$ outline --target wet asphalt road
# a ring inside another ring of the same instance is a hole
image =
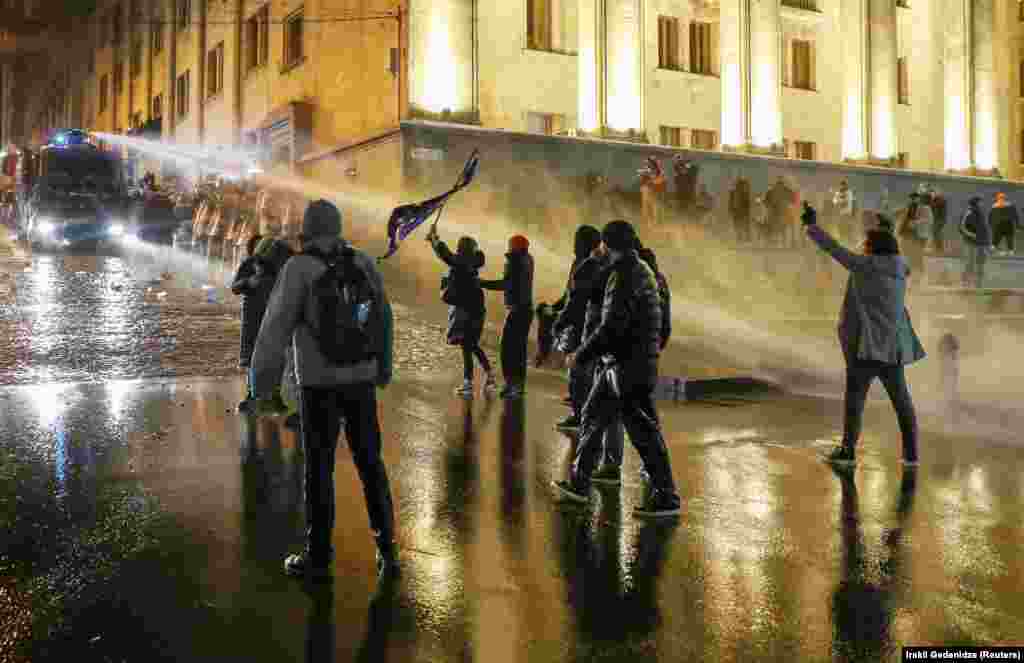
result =
[[[373,573],[373,550],[358,480],[347,454],[338,454],[335,583],[309,588],[282,575],[282,556],[302,542],[301,446],[277,419],[245,419],[230,413],[243,388],[238,377],[187,377],[231,372],[230,304],[204,304],[189,283],[154,302],[137,264],[112,262],[71,270],[62,256],[41,256],[17,276],[17,300],[4,302],[2,380],[10,386],[0,389],[0,661],[501,661],[896,661],[904,644],[1020,644],[1024,639],[1024,462],[1017,447],[925,433],[921,469],[907,475],[899,465],[895,418],[883,407],[869,410],[860,466],[851,481],[840,478],[816,458],[837,437],[839,402],[792,397],[663,405],[662,413],[686,513],[675,526],[639,523],[629,513],[642,497],[637,457],[629,451],[622,490],[596,489],[587,509],[558,505],[546,485],[565,472],[571,442],[553,430],[562,383],[553,375],[534,374],[525,403],[453,399],[455,354],[437,343],[437,329],[406,311],[404,363],[434,369],[414,372],[381,393],[386,459],[391,469],[405,573],[394,588],[378,588]],[[206,350],[192,355],[181,348],[184,331],[194,327],[226,338],[201,338]],[[124,313],[97,310],[110,301],[128,302]],[[156,353],[152,337],[176,340]]]

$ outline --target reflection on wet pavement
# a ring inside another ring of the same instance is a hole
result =
[[[546,485],[566,467],[571,442],[550,427],[561,411],[555,391],[538,386],[525,403],[453,399],[435,383],[409,380],[382,391],[386,457],[392,471],[405,573],[393,588],[376,586],[372,546],[358,478],[347,454],[338,454],[337,493],[336,565],[333,586],[304,586],[281,573],[282,555],[302,542],[302,448],[276,419],[244,419],[228,413],[242,386],[238,381],[148,381],[4,388],[0,393],[0,661],[91,660],[280,661],[284,660],[575,661],[580,660],[897,661],[901,644],[1016,642],[1024,631],[1020,461],[1015,449],[936,437],[923,439],[924,466],[914,474],[899,469],[892,419],[884,409],[871,413],[861,466],[850,479],[833,474],[816,455],[834,437],[837,405],[804,399],[746,403],[743,407],[665,406],[663,414],[686,513],[677,524],[645,524],[629,514],[644,495],[635,454],[628,452],[622,490],[594,489],[592,505],[582,508],[553,503]]]

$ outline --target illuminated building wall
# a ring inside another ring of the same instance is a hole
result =
[[[763,148],[780,141],[813,143],[817,160],[882,160],[905,154],[905,165],[915,170],[992,169],[1016,178],[1021,172],[1024,108],[1020,101],[1020,68],[1024,39],[1016,0],[747,0],[371,0],[360,4],[360,21],[304,24],[302,61],[285,63],[285,20],[300,8],[310,19],[353,14],[352,5],[341,0],[192,0],[187,29],[174,21],[178,0],[104,0],[78,42],[59,52],[70,66],[54,66],[24,95],[36,99],[15,123],[12,109],[2,108],[4,128],[17,143],[46,119],[56,72],[69,70],[77,88],[65,114],[98,131],[128,130],[134,117],[151,120],[153,98],[161,97],[164,137],[190,143],[230,144],[260,128],[286,104],[300,101],[312,105],[312,141],[316,150],[354,143],[394,129],[405,111],[479,123],[486,127],[552,133],[638,131],[650,142],[677,141],[684,148],[699,131],[714,135],[718,144]],[[264,61],[253,67],[240,63],[250,48],[240,18],[247,20],[265,6],[271,15]],[[224,42],[223,91],[211,94],[204,85],[208,51]],[[189,110],[180,118],[175,111],[175,79],[186,70],[190,72]],[[153,52],[149,26],[136,23],[135,14],[163,21],[163,50]],[[811,81],[799,81],[795,52],[810,45]],[[122,38],[116,45],[105,22],[115,5],[122,10]],[[131,51],[139,38],[143,43],[142,71],[131,76]],[[706,29],[707,62],[697,63],[701,50],[691,42]],[[675,37],[666,57],[665,26],[674,22]],[[120,94],[114,91],[114,72],[119,63],[124,74]],[[101,110],[99,87],[104,76],[109,88]],[[901,70],[907,74],[906,98],[900,95]]]

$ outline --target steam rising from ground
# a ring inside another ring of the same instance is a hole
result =
[[[673,290],[673,318],[677,341],[663,368],[667,374],[700,372],[700,367],[754,374],[821,395],[841,396],[843,366],[834,331],[846,274],[808,245],[800,252],[734,250],[730,227],[719,238],[687,231],[667,213],[661,228],[640,228],[646,244],[655,249]],[[551,301],[561,293],[572,258],[573,231],[579,223],[599,226],[628,212],[614,203],[583,199],[561,186],[556,172],[543,179],[548,185],[514,202],[522,209],[513,220],[500,213],[511,192],[495,182],[515,181],[523,165],[488,162],[484,154],[482,166],[488,175],[451,199],[439,226],[442,238],[453,244],[463,234],[475,237],[489,259],[482,273],[487,277],[500,275],[508,236],[521,233],[529,237],[536,264],[536,299]],[[986,437],[1014,440],[1023,421],[1017,409],[1024,373],[1019,358],[1021,321],[1008,321],[992,328],[978,343],[979,324],[971,324],[959,334],[964,348],[960,386],[967,409],[954,421],[945,402],[937,343],[946,326],[932,297],[912,292],[909,305],[914,322],[931,357],[908,370],[923,429],[941,428]],[[345,233],[372,253],[383,254],[387,217],[394,206],[439,194],[439,190],[404,190],[398,173],[377,169],[367,160],[366,176],[355,180],[346,176],[344,163],[325,165],[318,174],[319,183],[297,175],[252,174],[252,182],[307,197],[335,200],[345,215]],[[205,171],[234,176],[246,172],[252,156],[241,151],[207,149],[100,133],[102,139],[190,169],[202,165]],[[405,241],[398,254],[382,265],[386,279],[411,284],[419,301],[436,301],[438,277],[443,268],[422,239],[425,228]],[[174,267],[198,275],[209,266],[203,260],[174,251]],[[818,266],[829,264],[831,279],[819,279]],[[401,162],[398,145],[388,167]],[[489,318],[501,307],[493,297]],[[716,224],[730,223],[720,214]]]

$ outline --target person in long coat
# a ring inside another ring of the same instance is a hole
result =
[[[925,352],[913,328],[905,303],[909,266],[899,251],[899,244],[894,234],[881,230],[868,231],[863,254],[856,254],[846,249],[816,223],[816,211],[806,204],[802,219],[810,239],[850,272],[838,329],[839,340],[846,362],[845,418],[842,443],[827,457],[830,463],[841,466],[855,464],[855,452],[861,431],[864,408],[871,383],[877,378],[881,380],[896,411],[903,440],[903,463],[915,466],[918,462],[917,436],[918,426],[910,391],[905,376],[904,367],[925,357]]]

